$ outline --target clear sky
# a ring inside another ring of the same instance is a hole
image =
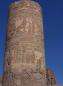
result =
[[[57,83],[62,84],[63,82],[63,0],[35,0],[39,2],[43,9],[43,20],[44,28],[45,44],[46,63],[50,69],[51,68],[54,72],[55,74],[57,79]],[[5,47],[6,33],[7,29],[8,15],[8,9],[10,4],[16,0],[0,0],[0,75],[2,75],[3,71],[4,54]]]

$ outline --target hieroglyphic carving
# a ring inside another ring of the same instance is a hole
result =
[[[13,79],[13,85],[9,85],[10,83],[9,81],[8,86],[41,86],[42,84],[42,78],[43,78],[45,82],[45,76],[44,79],[40,73],[42,67],[42,71],[45,70],[45,60],[43,60],[44,58],[44,54],[43,50],[44,52],[42,37],[42,32],[41,34],[43,27],[42,29],[42,24],[41,15],[39,9],[39,5],[36,9],[37,4],[35,7],[34,4],[34,3],[30,1],[31,2],[25,1],[24,2],[24,3],[15,4],[13,9],[13,5],[11,8],[10,15],[11,13],[9,20],[8,30],[7,41],[7,50],[4,57],[9,58],[9,55],[7,55],[8,50],[10,50],[10,64],[8,60],[8,63],[9,66],[6,67],[6,72],[8,72],[8,67],[10,70],[9,71],[9,75],[11,71],[12,72],[14,76],[13,75],[12,81]],[[32,74],[31,71],[28,71],[31,69],[32,70]],[[40,66],[43,65],[43,67]],[[3,74],[5,75],[7,76],[6,74]],[[7,78],[8,80],[9,76]],[[22,9],[21,7],[22,4]],[[5,77],[4,75],[4,77],[5,80]],[[6,63],[7,65],[7,62]],[[10,65],[10,68],[9,67]],[[6,82],[4,81],[6,80],[3,81]]]

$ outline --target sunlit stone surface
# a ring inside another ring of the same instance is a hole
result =
[[[8,27],[7,38],[5,54],[5,66],[3,80],[3,86],[46,86],[46,71],[45,62],[44,49],[44,45],[43,28],[43,22],[41,13],[41,9],[40,7],[36,2],[32,1],[24,0],[25,1],[20,1],[13,3],[10,7],[9,18]]]

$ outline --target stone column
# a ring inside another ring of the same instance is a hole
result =
[[[45,58],[44,54],[45,56],[44,49],[44,43],[43,26],[43,19],[41,13],[41,8],[39,4],[33,1],[27,0],[23,0],[25,1],[19,1],[14,3],[10,6],[9,17],[8,29],[7,36],[6,46],[5,55],[5,66],[3,80],[3,86],[46,86],[46,80],[45,63]]]

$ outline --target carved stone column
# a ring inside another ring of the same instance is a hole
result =
[[[41,13],[41,7],[36,2],[28,0],[23,0],[25,1],[18,1],[14,3],[10,6],[9,19],[8,28],[6,45],[5,56],[5,66],[3,80],[3,86],[46,86],[46,75],[45,64],[44,43],[43,26],[43,21]]]

